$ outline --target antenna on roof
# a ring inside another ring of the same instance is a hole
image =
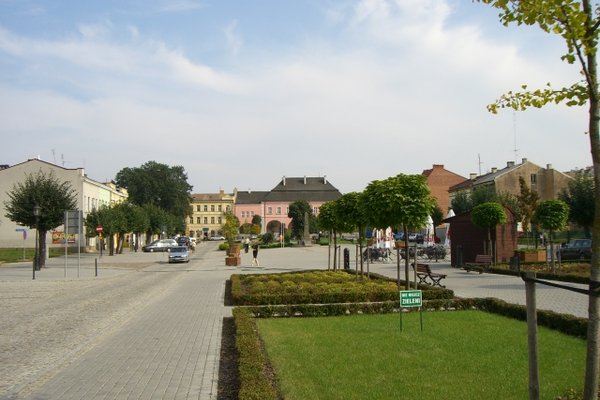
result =
[[[52,151],[52,153],[55,166],[56,164],[56,158],[55,149],[50,150]]]
[[[482,174],[481,169],[482,164],[480,155],[478,152],[478,164],[479,176],[483,175]]]
[[[62,154],[60,156],[60,160],[62,163],[63,168],[65,165],[65,156],[66,155]]]
[[[516,116],[516,112],[517,111],[513,110],[513,123],[514,149],[513,149],[515,156],[515,162],[516,162],[518,158],[517,139],[517,129]]]

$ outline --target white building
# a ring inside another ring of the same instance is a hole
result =
[[[58,181],[63,182],[68,181],[75,192],[77,209],[84,211],[84,217],[91,211],[98,208],[102,205],[107,205],[127,199],[127,191],[116,187],[113,183],[104,184],[88,178],[83,168],[66,168],[38,159],[31,159],[12,166],[0,166],[0,248],[15,248],[26,247],[31,248],[35,246],[35,231],[31,230],[24,241],[22,230],[28,228],[20,226],[6,217],[6,211],[5,202],[9,201],[8,192],[12,191],[16,183],[24,182],[27,175],[36,174],[40,170],[46,173],[52,172]],[[47,238],[47,244],[52,247],[53,241],[49,234]],[[61,225],[55,229],[59,233],[65,233]],[[54,243],[55,247],[62,244]]]

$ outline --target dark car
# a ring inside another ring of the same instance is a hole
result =
[[[181,246],[185,246],[190,247],[190,238],[186,236],[179,236],[176,240],[178,245]]]
[[[569,242],[563,247],[559,248],[559,255],[561,260],[578,260],[591,259],[592,252],[591,249],[591,239],[574,239]]]
[[[168,262],[171,263],[181,262],[185,262],[185,263],[189,262],[189,251],[187,246],[177,246],[175,247],[171,247],[169,250]]]
[[[147,245],[142,247],[143,252],[162,252],[167,251],[171,248],[177,246],[177,242],[173,239],[159,239]]]

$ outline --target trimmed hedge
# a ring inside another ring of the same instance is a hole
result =
[[[399,301],[399,291],[395,280],[374,276],[370,279],[365,277],[357,281],[354,275],[340,271],[306,271],[293,273],[273,274],[231,275],[231,294],[234,305],[259,305],[353,303]],[[424,299],[446,299],[453,298],[454,294],[452,290],[441,288],[434,288],[428,285],[420,285]]]
[[[255,320],[247,309],[235,308],[232,311],[236,327],[236,348],[239,354],[238,361],[238,367],[240,382],[240,387],[238,397],[241,400],[275,400],[279,399],[278,390],[273,385],[267,374],[269,362],[263,350]]]

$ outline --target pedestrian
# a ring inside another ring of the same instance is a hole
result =
[[[259,266],[259,263],[257,258],[259,250],[259,245],[257,242],[252,245],[252,256],[253,254],[252,266]]]
[[[247,236],[243,241],[244,251],[246,254],[247,252],[248,254],[250,241],[248,237]]]

